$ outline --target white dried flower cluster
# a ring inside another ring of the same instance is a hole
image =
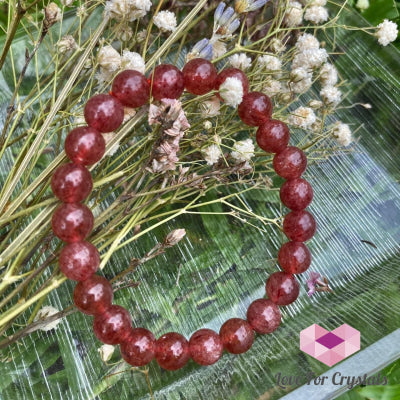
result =
[[[41,320],[45,320],[46,318],[51,316],[59,312],[59,310],[54,307],[50,306],[44,306],[39,310],[34,319],[34,323]],[[46,323],[44,326],[40,327],[40,330],[44,331],[48,331],[57,327],[57,325],[61,322],[61,318],[51,322]]]
[[[314,109],[318,109],[322,108],[323,104],[323,102],[319,100],[314,100],[316,99],[312,100],[308,103],[308,106]]]
[[[220,101],[217,96],[213,96],[213,97],[200,103],[201,113],[201,115],[205,118],[212,117],[216,116],[220,114],[220,105],[221,107]]]
[[[312,6],[325,6],[327,2],[327,0],[308,0],[307,3],[307,5]]]
[[[152,4],[150,0],[111,0],[106,2],[105,7],[105,12],[108,16],[117,20],[124,20],[132,22],[146,15],[150,9]]]
[[[255,146],[254,145],[252,139],[249,138],[241,141],[236,141],[234,145],[233,146],[233,150],[231,153],[232,158],[236,160],[238,162],[250,161],[252,157],[254,157]]]
[[[166,32],[174,32],[177,26],[177,21],[176,17],[174,13],[169,11],[160,11],[153,17],[153,21],[154,23],[161,31]]]
[[[222,155],[220,148],[217,144],[213,144],[209,146],[202,150],[203,157],[205,161],[206,161],[208,165],[213,165],[218,162],[218,161]]]
[[[56,45],[60,53],[63,54],[71,52],[73,50],[78,49],[78,46],[73,36],[69,35],[65,35],[58,41]]]
[[[350,127],[346,124],[341,122],[337,122],[335,125],[333,132],[333,136],[335,137],[339,144],[340,144],[345,147],[349,145],[352,141],[352,133]]]
[[[322,67],[320,71],[320,80],[323,86],[333,86],[337,83],[338,79],[338,73],[336,67],[331,64],[327,63],[322,66]]]
[[[237,107],[242,101],[244,93],[243,88],[242,82],[238,79],[234,77],[229,77],[219,86],[219,94],[228,106]]]
[[[311,108],[301,106],[296,109],[296,110],[292,112],[288,119],[288,122],[293,125],[300,128],[307,129],[311,127],[316,121],[316,116],[314,112]]]
[[[334,86],[326,86],[321,89],[320,94],[321,97],[325,104],[329,106],[334,107],[338,105],[340,103],[342,95],[341,91],[336,87]]]
[[[291,89],[294,93],[303,93],[311,87],[312,83],[312,73],[308,70],[302,67],[297,67],[299,68],[292,69],[290,76],[291,80],[289,84]]]
[[[262,67],[263,67],[268,71],[277,72],[281,71],[282,67],[282,63],[280,59],[278,57],[271,55],[266,54],[262,56],[257,59],[257,64]]]
[[[205,130],[210,131],[212,130],[212,122],[208,120],[207,120],[203,122],[203,126]]]
[[[314,6],[308,7],[306,9],[304,15],[304,19],[315,24],[320,24],[327,21],[329,17],[328,12],[328,11],[325,7],[321,6],[316,6],[312,5]]]
[[[135,70],[143,74],[145,73],[145,62],[141,55],[135,52],[131,52],[131,51],[125,49],[123,52],[121,59],[121,69],[124,70],[128,69],[133,70]]]
[[[286,49],[286,45],[278,38],[273,38],[269,43],[269,47],[273,53],[279,54],[285,51]]]
[[[280,81],[273,79],[268,79],[265,83],[263,87],[263,91],[267,96],[272,97],[276,96],[278,94],[282,91],[282,85]]]
[[[289,27],[295,27],[301,25],[303,18],[303,8],[301,3],[296,1],[290,1],[286,10],[285,15],[285,25]]]
[[[364,11],[369,8],[370,4],[369,5],[369,0],[358,0],[356,4],[356,7],[362,11]]]
[[[315,49],[307,49],[300,52],[295,55],[292,62],[292,69],[300,67],[307,68],[311,68],[311,69],[320,67],[324,63],[327,61],[328,55],[325,49],[313,48]]]
[[[297,40],[295,46],[296,49],[300,52],[305,50],[314,49],[319,49],[320,45],[320,43],[317,38],[313,35],[308,33],[303,33],[305,34],[300,35]]]
[[[382,46],[386,46],[390,43],[396,40],[396,39],[398,35],[398,29],[397,24],[389,20],[385,19],[384,20],[384,21],[377,26],[378,31],[374,34],[378,39],[378,43],[382,45]]]
[[[222,56],[227,52],[227,48],[225,43],[220,40],[216,40],[209,43],[213,44],[212,45],[212,57],[213,59],[218,58]]]
[[[229,57],[229,62],[232,67],[240,69],[245,70],[251,66],[251,62],[252,62],[251,58],[247,57],[245,53],[241,53],[237,54],[232,55],[234,56]]]
[[[74,1],[75,0],[61,0],[61,4],[64,6],[69,7],[71,7]]]
[[[115,347],[111,345],[107,344],[105,344],[96,350],[100,353],[100,357],[104,363],[110,360],[114,352]]]

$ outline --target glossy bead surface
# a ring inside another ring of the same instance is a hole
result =
[[[316,223],[314,218],[310,212],[304,210],[302,211],[293,211],[287,214],[284,219],[283,224],[283,230],[285,234],[290,240],[298,242],[303,242],[309,240],[314,234],[316,230]]]
[[[247,314],[247,320],[252,328],[258,333],[263,334],[267,334],[272,332],[277,329],[281,322],[281,314],[279,308],[275,303],[270,300],[266,299],[257,299],[251,303],[248,309]]]
[[[281,187],[280,190],[280,198],[283,204],[290,209],[295,211],[299,211],[305,209],[311,202],[313,198],[313,190],[310,184],[306,180],[299,178],[287,180]]]
[[[75,287],[73,294],[74,303],[79,310],[84,313],[90,315],[103,314],[106,309],[110,307],[113,299],[113,291],[110,282],[104,277],[97,275],[93,275],[86,280],[79,282]]]
[[[286,124],[281,121],[272,119],[262,124],[257,130],[256,136],[256,140],[259,147],[263,150],[269,153],[278,153],[284,150],[287,146],[289,142],[290,136],[289,129]]]
[[[122,343],[129,334],[131,330],[131,318],[129,312],[124,308],[118,305],[110,305],[103,313],[95,315],[93,322],[93,329],[96,336],[100,341],[106,344],[117,344]]]
[[[275,155],[273,162],[273,167],[277,174],[282,177],[286,179],[290,179],[299,178],[303,173],[306,169],[307,165],[307,160],[306,156],[302,150],[296,147],[290,146],[281,152]]]
[[[279,264],[285,272],[293,274],[299,274],[305,272],[309,267],[311,263],[311,253],[307,246],[304,243],[291,241],[282,245],[278,253],[278,260]]]
[[[184,83],[186,90],[190,93],[197,95],[202,95],[207,93],[214,89],[217,79],[217,71],[213,64],[207,60],[201,58],[197,58],[189,61],[184,67],[182,71],[184,79]]]
[[[78,203],[61,204],[55,211],[52,217],[52,228],[55,235],[62,240],[69,243],[83,241],[89,234],[93,228],[94,220],[91,210],[85,205]]]
[[[293,302],[297,299],[299,292],[299,284],[296,280],[294,276],[285,272],[276,272],[271,274],[266,283],[266,292],[269,299],[273,302],[278,305],[287,305]]]
[[[184,80],[182,72],[174,66],[169,64],[163,64],[156,66],[153,73],[150,77],[150,81],[152,85],[151,90],[151,94],[156,100],[160,100],[164,98],[174,99],[178,99],[181,95],[184,89]]]
[[[155,356],[155,343],[156,341],[154,336],[149,330],[142,328],[133,328],[129,334],[120,345],[121,354],[126,362],[133,366],[143,366],[147,364],[152,361]]]
[[[216,80],[215,87],[216,90],[219,90],[220,85],[224,82],[227,78],[232,77],[236,78],[242,82],[243,91],[243,95],[247,94],[249,90],[249,82],[247,76],[240,69],[236,68],[227,68],[219,73]],[[221,101],[222,99],[218,93],[217,94]]]
[[[139,72],[134,70],[124,70],[115,77],[112,86],[112,96],[116,97],[124,106],[135,108],[144,105],[149,101],[150,93],[150,86],[145,76]]]
[[[228,320],[221,326],[219,334],[225,349],[229,352],[235,354],[240,354],[246,352],[252,346],[254,339],[254,333],[252,328],[247,321],[239,318],[233,318]]]
[[[100,263],[100,256],[96,247],[92,244],[88,242],[77,242],[75,243],[71,243],[65,246],[62,250],[59,257],[59,265],[61,270],[68,279],[79,281],[84,281],[94,274],[97,270]]]
[[[122,124],[124,116],[124,111],[121,102],[111,95],[103,94],[98,94],[89,99],[84,109],[84,116],[86,121],[89,126],[103,133],[115,131]]]
[[[190,354],[193,360],[197,363],[201,365],[211,365],[220,359],[223,351],[223,345],[220,337],[217,333],[210,329],[201,329],[193,333],[189,341]]]
[[[176,370],[184,366],[190,358],[189,344],[185,337],[178,333],[174,332],[170,332],[161,336],[156,342],[156,352],[155,357],[158,364],[163,368],[171,371]]]
[[[83,201],[91,192],[93,187],[93,183],[91,175],[87,168],[83,166],[70,163],[68,163],[57,168],[52,177],[51,182],[51,187],[54,194],[58,199],[65,203],[74,203]]]
[[[69,159],[76,164],[91,165],[99,161],[104,155],[106,146],[105,141],[101,133],[99,133],[95,128],[87,127],[79,127],[72,130],[67,136],[65,142],[65,151]]]
[[[246,95],[244,95],[241,103],[238,108],[238,114],[241,120],[246,124],[252,126],[260,126],[269,120],[272,114],[273,107],[270,98],[264,94],[260,92],[251,92]]]

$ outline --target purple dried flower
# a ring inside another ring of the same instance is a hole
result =
[[[311,271],[309,277],[307,281],[308,291],[308,296],[310,297],[317,291],[323,292],[322,291],[332,292],[328,285],[328,281],[326,277],[322,277],[320,276],[322,275],[317,272]]]

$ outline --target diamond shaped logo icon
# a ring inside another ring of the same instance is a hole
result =
[[[337,328],[331,331],[329,331],[316,324],[314,324],[300,332],[300,350],[308,354],[327,365],[331,366],[343,360],[360,349],[360,332],[348,325],[344,324]]]

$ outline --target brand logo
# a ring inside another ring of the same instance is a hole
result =
[[[316,324],[314,324],[300,332],[300,349],[304,352],[308,354],[327,365],[331,366],[343,360],[360,349],[360,332],[348,325],[344,324],[337,328],[331,331],[329,331]]]

